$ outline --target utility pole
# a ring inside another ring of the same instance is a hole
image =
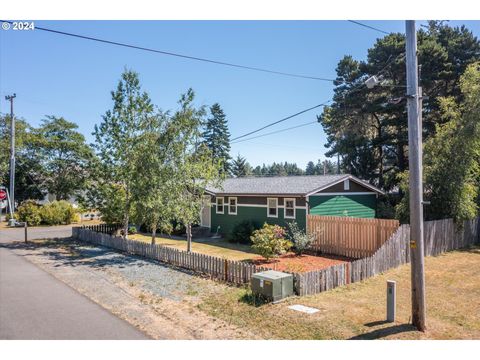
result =
[[[5,96],[5,100],[10,101],[10,117],[11,121],[10,138],[11,153],[10,160],[10,190],[9,194],[10,198],[10,205],[11,209],[10,210],[11,214],[13,214],[15,209],[14,194],[15,170],[15,121],[13,107],[13,102],[16,95],[15,93],[12,95]],[[14,226],[15,222],[15,218],[11,218],[9,222],[9,226]]]
[[[422,129],[420,121],[421,113],[421,108],[419,108],[420,96],[418,84],[417,41],[415,21],[411,20],[406,20],[406,63],[407,85],[408,127],[409,157],[409,196],[410,218],[410,239],[411,261],[412,317],[412,323],[421,331],[426,331],[426,308],[425,295],[424,262],[423,219],[423,194],[422,171]]]

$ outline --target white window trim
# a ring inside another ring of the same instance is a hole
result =
[[[224,214],[225,207],[224,198],[225,197],[217,197],[216,200],[216,214]],[[219,200],[222,200],[222,209],[221,213],[218,209],[219,205]]]
[[[348,191],[349,189],[350,191],[350,181],[351,180],[348,179],[344,180],[344,190]]]
[[[267,217],[272,218],[278,218],[278,198],[267,198]],[[270,210],[269,204],[270,200],[275,200],[276,206],[276,215],[270,215],[269,208]]]
[[[237,215],[237,208],[238,206],[237,201],[237,197],[228,197],[228,214],[231,215]],[[230,200],[233,199],[235,200],[235,212],[230,212],[230,205],[231,207]]]
[[[287,219],[295,219],[296,217],[296,199],[294,198],[284,198],[284,218]],[[293,201],[293,216],[287,216],[286,211],[287,210],[286,203],[288,201]]]

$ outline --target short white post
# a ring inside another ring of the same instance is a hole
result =
[[[396,282],[394,281],[388,280],[387,283],[387,321],[389,322],[393,322],[395,321],[396,313]]]

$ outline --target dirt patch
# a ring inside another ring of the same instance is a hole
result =
[[[324,269],[334,265],[336,265],[352,261],[353,260],[345,257],[325,255],[323,256],[301,255],[297,255],[293,253],[289,253],[268,261],[262,257],[258,257],[252,260],[253,264],[275,270],[291,272],[298,272],[298,273],[311,271]]]

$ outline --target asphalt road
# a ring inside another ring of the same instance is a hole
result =
[[[60,238],[65,237],[70,237],[72,234],[72,225],[66,225],[64,226],[36,227],[31,227],[27,229],[28,239]],[[0,230],[0,243],[5,243],[17,241],[24,241],[24,228],[5,228]]]
[[[23,229],[0,230],[0,339],[96,339],[100,340],[119,339],[146,340],[147,336],[126,322],[117,317],[76,291],[26,260],[9,249],[15,239],[22,239],[20,233]],[[68,235],[72,232],[70,227],[63,229],[41,228],[32,229],[32,237],[49,237],[44,234],[62,233]],[[56,235],[52,237],[62,237]]]

